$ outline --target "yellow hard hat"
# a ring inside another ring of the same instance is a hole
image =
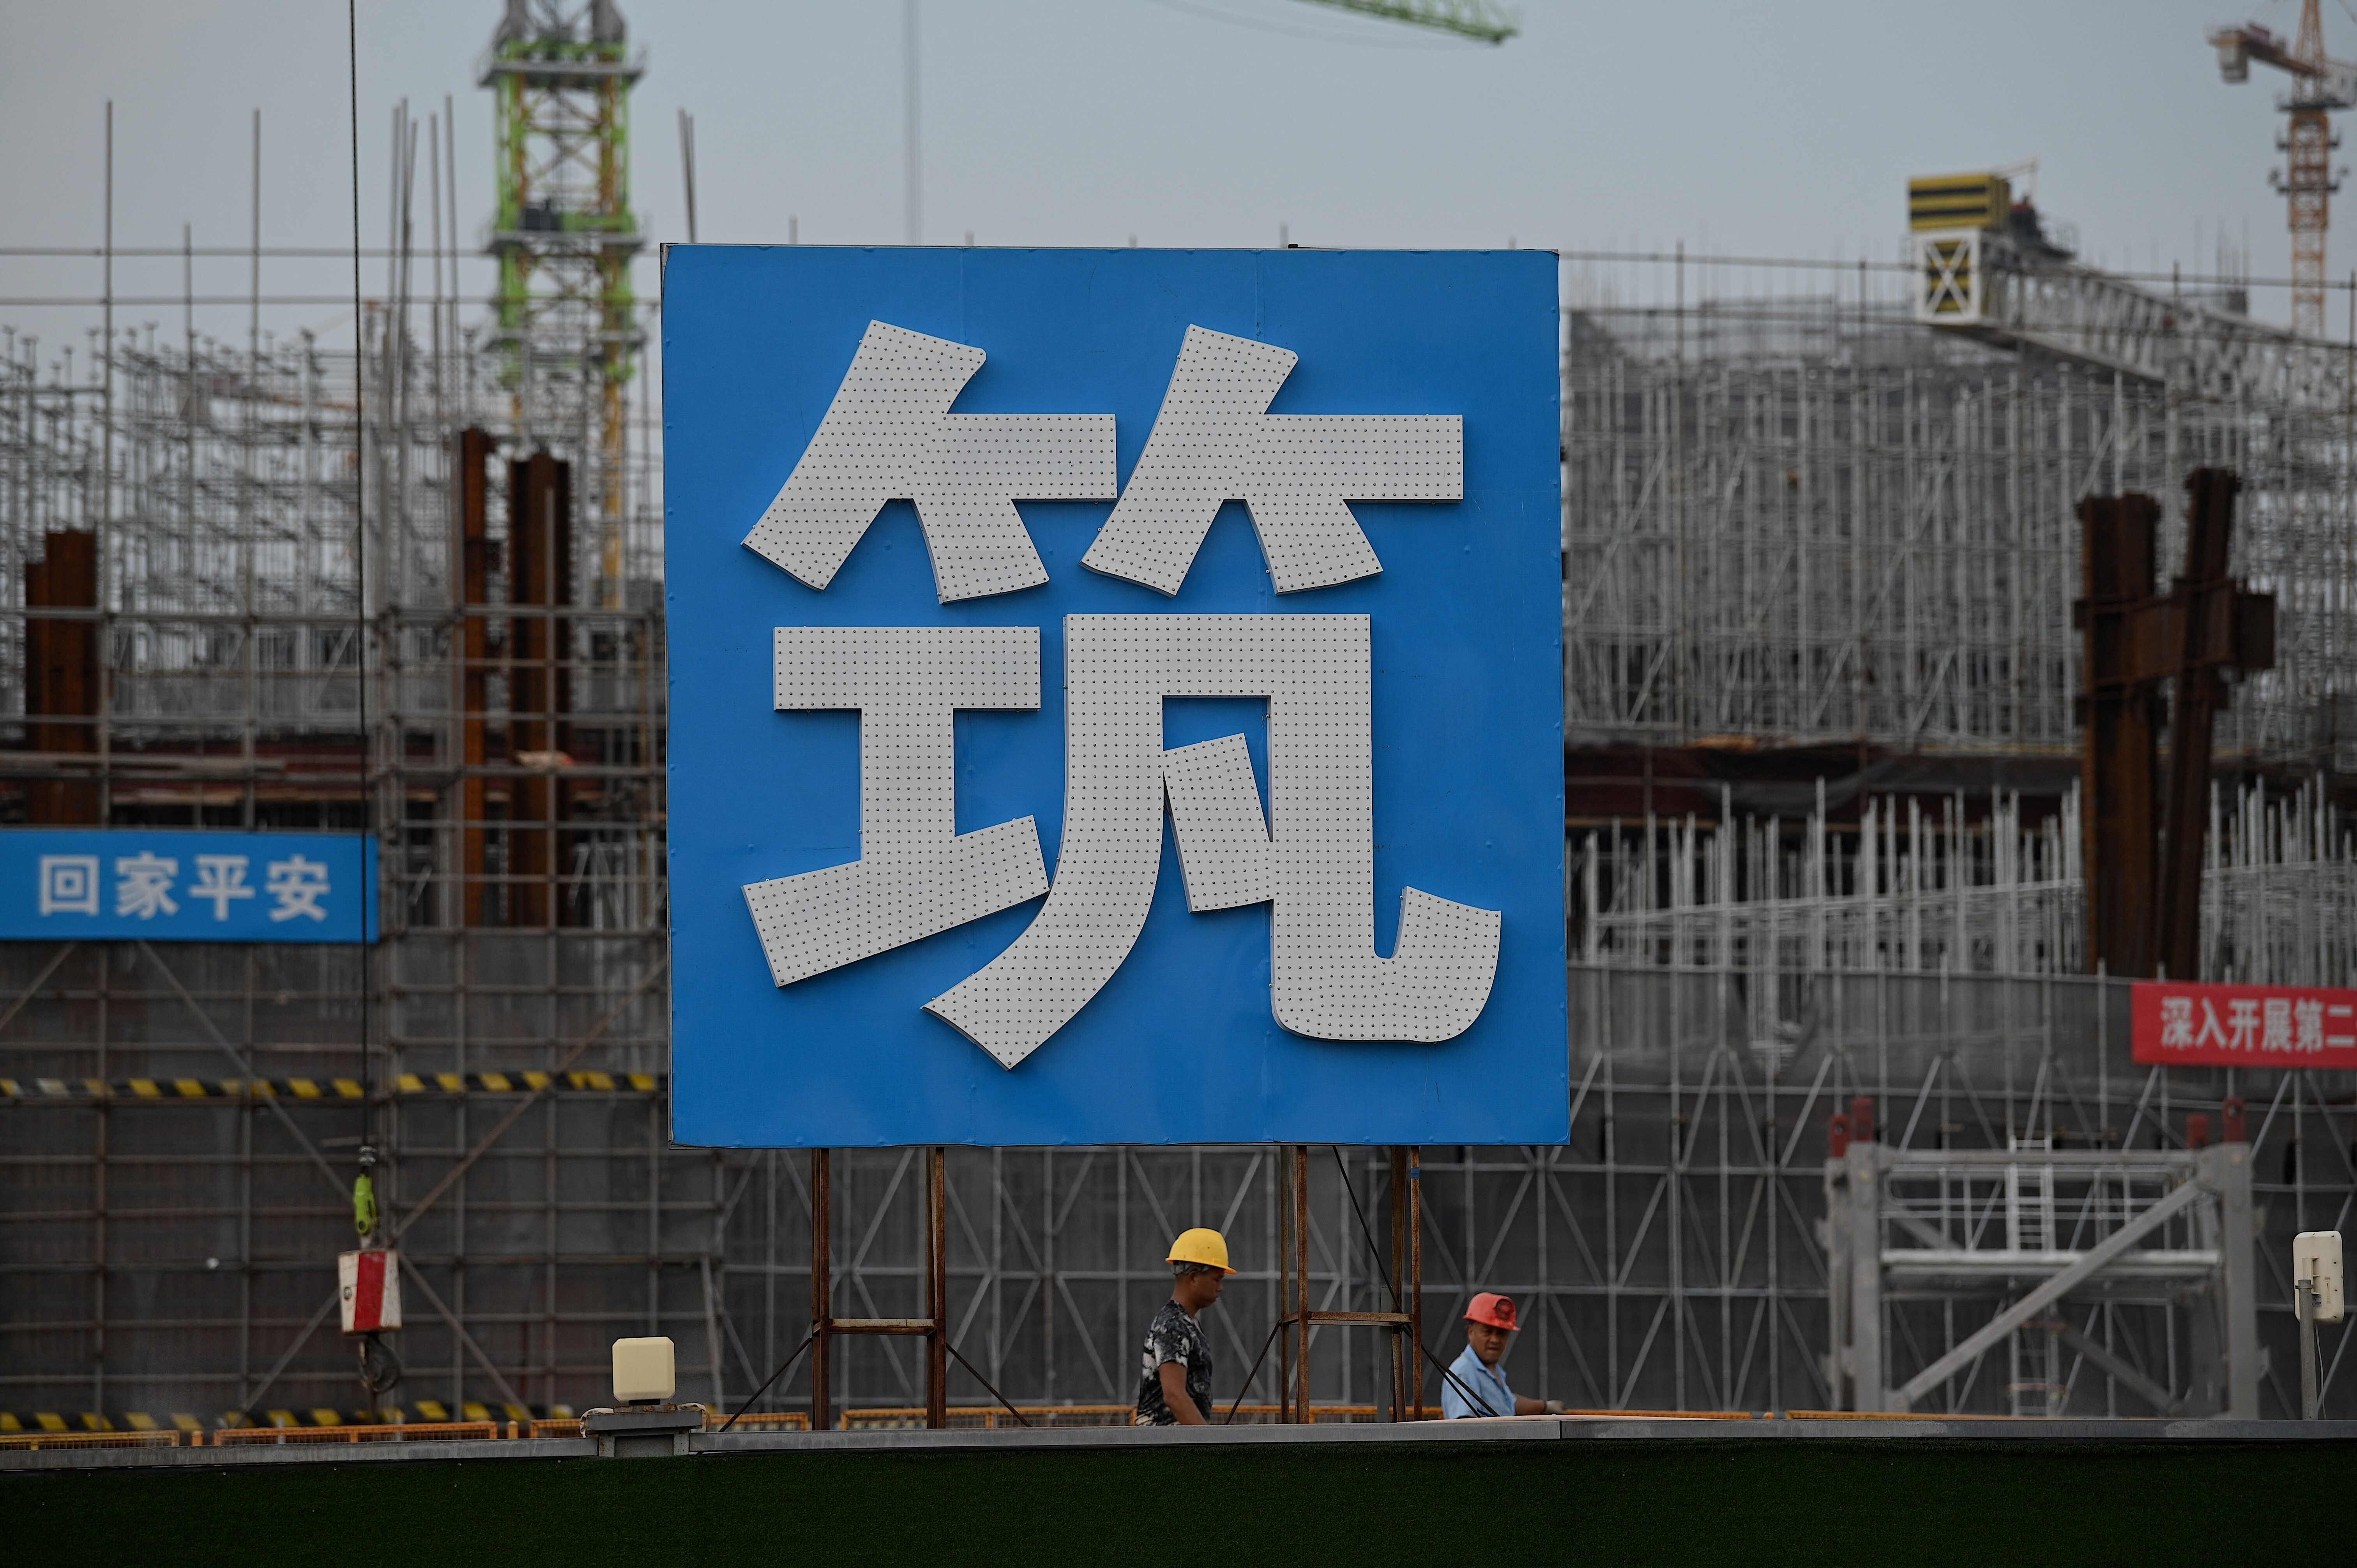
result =
[[[1189,1262],[1217,1267],[1226,1275],[1237,1273],[1229,1263],[1227,1244],[1219,1231],[1197,1227],[1182,1232],[1173,1242],[1167,1261],[1173,1262]]]

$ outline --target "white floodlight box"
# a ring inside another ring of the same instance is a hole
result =
[[[668,1337],[619,1338],[612,1343],[611,1359],[614,1397],[619,1404],[668,1403],[676,1392],[674,1342]]]
[[[2345,1290],[2341,1238],[2337,1230],[2301,1232],[2293,1239],[2293,1281],[2309,1280],[2315,1294],[2314,1321],[2320,1323],[2339,1323],[2344,1317]]]

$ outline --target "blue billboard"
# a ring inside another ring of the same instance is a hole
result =
[[[106,940],[296,943],[355,943],[376,940],[376,840],[360,835],[119,829],[0,829],[0,940]]]
[[[1560,1144],[1568,1136],[1562,771],[1556,261],[1548,254],[673,247],[666,252],[663,312],[675,1139],[728,1146],[1265,1142]]]

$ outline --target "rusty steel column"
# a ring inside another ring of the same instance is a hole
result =
[[[930,1325],[926,1337],[926,1397],[927,1426],[936,1429],[946,1427],[946,1380],[948,1315],[946,1268],[945,1147],[935,1145],[927,1150],[926,1202],[927,1245],[926,1316]]]
[[[100,621],[93,616],[55,618],[28,614],[26,619],[25,708],[29,749],[48,755],[42,767],[53,775],[65,771],[65,757],[98,752],[97,720],[101,690]],[[84,531],[47,532],[43,560],[26,564],[26,608],[95,611],[99,606],[97,535]],[[95,776],[38,778],[26,787],[26,821],[36,826],[98,825],[102,821],[100,786]]]
[[[809,1191],[812,1224],[811,1274],[811,1426],[813,1431],[827,1431],[833,1423],[830,1403],[830,1354],[832,1336],[831,1291],[831,1152],[814,1148],[810,1155]]]
[[[2215,717],[2228,701],[2222,667],[2233,660],[2237,585],[2227,577],[2238,478],[2229,470],[2195,468],[2187,480],[2189,502],[2185,571],[2175,585],[2174,695],[2161,828],[2160,884],[2154,908],[2153,955],[2170,978],[2190,982],[2200,975],[2200,897],[2207,824]]]
[[[564,813],[563,787],[554,760],[566,744],[561,721],[570,692],[564,663],[565,622],[553,612],[572,600],[570,466],[543,452],[510,464],[510,601],[524,613],[511,619],[509,644],[509,760],[524,770],[513,782],[506,835],[509,925],[539,928],[560,923],[556,888],[562,871],[557,825]]]
[[[1277,1286],[1275,1305],[1277,1365],[1275,1381],[1279,1422],[1293,1420],[1291,1410],[1293,1338],[1291,1326],[1293,1274],[1291,1251],[1293,1171],[1288,1148],[1279,1144],[1271,1154],[1277,1177],[1275,1229]]]
[[[1391,1195],[1390,1277],[1393,1283],[1393,1309],[1405,1312],[1407,1273],[1406,1204],[1407,1150],[1403,1146],[1393,1146],[1389,1152]],[[1391,1352],[1391,1419],[1395,1422],[1406,1419],[1407,1401],[1406,1380],[1415,1372],[1414,1348],[1404,1341],[1405,1327],[1389,1335]]]
[[[1420,1147],[1407,1148],[1408,1263],[1407,1311],[1410,1320],[1408,1328],[1411,1343],[1411,1420],[1424,1420],[1424,1383],[1422,1338],[1423,1302],[1421,1266],[1421,1214]]]
[[[493,438],[479,427],[469,427],[457,435],[455,531],[452,579],[456,665],[454,703],[459,725],[455,758],[459,780],[452,804],[457,816],[456,920],[460,926],[474,927],[488,924],[486,835],[483,824],[488,815],[487,784],[482,770],[487,759],[485,714],[488,707],[489,626],[481,607],[488,605],[491,546],[488,532],[489,467]]]
[[[1310,1334],[1308,1228],[1308,1144],[1291,1145],[1293,1232],[1291,1238],[1297,1305],[1295,1321],[1298,1342],[1293,1368],[1294,1384],[1293,1420],[1307,1424],[1315,1419],[1311,1407],[1308,1354]]]
[[[2074,607],[2083,639],[2083,859],[2085,869],[2088,966],[2115,975],[2140,976],[2151,973],[2150,922],[2158,879],[2158,695],[2145,675],[2146,658],[2140,645],[2154,622],[2145,611],[2154,603],[2157,502],[2149,496],[2090,497],[2081,501],[2083,597]]]

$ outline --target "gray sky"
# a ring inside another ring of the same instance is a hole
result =
[[[2288,265],[2283,202],[2267,189],[2279,76],[2225,87],[2201,34],[2234,0],[1985,0],[1969,7],[1799,0],[1748,5],[1522,0],[1523,35],[1495,49],[1352,18],[1291,0],[922,0],[925,237],[936,242],[1190,245],[1299,243],[1358,246],[1669,247],[1832,259],[1897,254],[1906,177],[2040,157],[2040,205],[2077,227],[2089,260],[2209,272],[2214,234],[2249,235],[2255,272],[2279,278]],[[0,246],[97,242],[102,103],[117,102],[117,242],[175,245],[187,220],[200,245],[244,242],[250,111],[264,111],[265,244],[340,244],[350,232],[344,6],[322,0],[0,0]],[[902,8],[891,1],[623,0],[651,67],[636,98],[635,200],[653,238],[685,237],[674,109],[697,116],[702,238],[782,242],[791,213],[805,242],[896,242],[901,233]],[[495,0],[361,5],[361,170],[365,242],[382,243],[388,108],[404,94],[420,116],[450,93],[457,110],[460,215],[470,244],[490,206],[490,105],[473,73],[500,7]],[[3,258],[0,296],[94,287],[93,266]],[[2327,38],[2337,55],[2357,57],[2357,24],[2341,0],[2326,0]],[[124,287],[178,291],[178,262],[124,274]],[[2357,212],[2331,252],[2338,276],[2357,267]],[[241,263],[201,269],[198,288],[242,289]],[[2298,6],[2259,0],[2250,13],[2288,34]],[[2265,315],[2287,313],[2276,290],[2255,302]]]

